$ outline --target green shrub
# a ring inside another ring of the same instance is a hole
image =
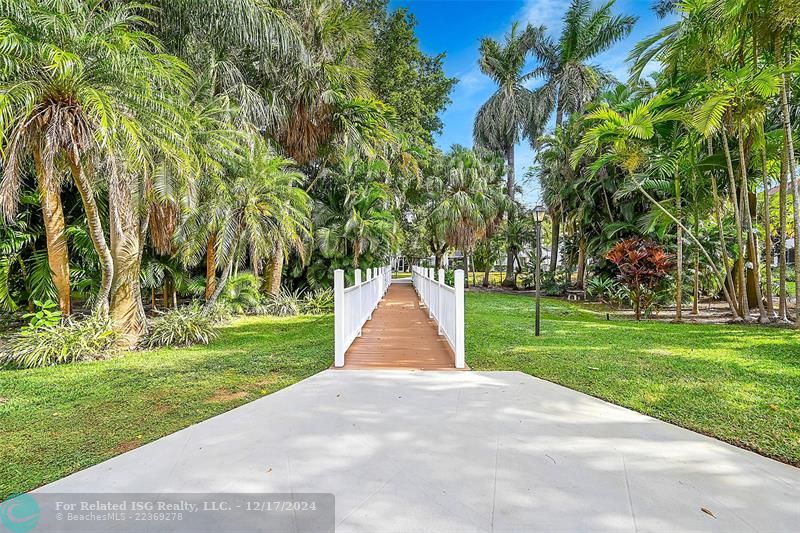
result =
[[[203,306],[203,313],[215,324],[220,324],[226,322],[232,318],[233,314],[229,306],[223,302],[217,301],[216,303],[210,306]]]
[[[151,320],[148,333],[143,343],[144,347],[151,348],[166,346],[187,346],[193,344],[207,344],[216,337],[215,322],[214,317],[197,305],[193,305],[176,309],[161,313]]]
[[[37,309],[36,312],[24,314],[23,318],[29,319],[27,329],[37,329],[45,327],[53,327],[59,325],[62,319],[62,314],[57,304],[50,300],[42,302],[38,300],[34,300],[34,304]]]
[[[70,317],[65,319],[63,324],[33,328],[27,327],[11,341],[8,352],[0,355],[0,359],[5,364],[22,368],[40,367],[85,360],[105,358],[113,352],[115,337],[109,320],[95,316],[80,320]]]
[[[592,278],[588,281],[586,288],[586,294],[604,303],[608,303],[612,302],[622,286],[617,281],[612,278],[600,275]]]
[[[219,300],[226,305],[232,314],[256,314],[262,312],[263,303],[261,294],[259,290],[261,282],[253,273],[245,272],[229,278]]]
[[[264,310],[266,314],[277,316],[292,316],[300,314],[303,306],[303,298],[300,291],[292,291],[287,288],[281,288],[278,294],[269,296],[264,306]]]
[[[334,312],[334,293],[331,288],[317,290],[312,292],[306,292],[303,296],[300,302],[300,310],[303,314],[318,315]]]

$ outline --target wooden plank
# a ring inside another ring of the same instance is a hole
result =
[[[444,337],[439,335],[436,322],[428,318],[427,310],[420,307],[417,295],[411,283],[400,283],[394,282],[390,287],[379,306],[373,313],[373,318],[365,324],[362,330],[362,336],[356,339],[348,350],[345,357],[344,369],[396,368],[430,370],[455,370],[454,353]]]

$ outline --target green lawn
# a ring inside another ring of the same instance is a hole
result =
[[[547,299],[543,301],[542,338],[533,336],[533,298],[527,295],[468,293],[466,300],[466,343],[467,363],[475,370],[518,370],[575,389],[793,464],[800,465],[800,333],[789,330],[759,327],[676,324],[657,322],[606,321],[605,314],[580,305]]]
[[[605,321],[605,314],[587,306],[546,299],[543,305],[543,337],[533,337],[533,299],[529,295],[467,292],[467,362],[474,370],[520,370],[800,466],[800,334],[793,331],[759,327],[680,325],[658,322]],[[332,361],[333,321],[331,316],[276,318],[264,317],[241,319],[224,328],[212,345],[129,354],[110,360],[23,371],[0,370],[0,498],[44,484],[291,384],[328,367]]]
[[[239,319],[223,329],[218,339],[208,346],[135,353],[108,360],[30,370],[0,370],[0,501],[11,493],[29,490],[262,396],[287,386],[324,369],[331,364],[333,355],[333,318],[329,315],[322,317],[271,318],[265,317]]]

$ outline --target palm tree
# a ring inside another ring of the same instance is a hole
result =
[[[316,240],[323,256],[330,258],[350,256],[353,268],[359,268],[363,255],[368,254],[373,258],[387,256],[396,243],[396,235],[398,227],[397,219],[391,208],[391,195],[386,185],[373,181],[363,184],[353,182],[337,187],[329,192],[318,205],[315,215]]]
[[[153,12],[154,28],[167,50],[186,61],[197,75],[198,83],[196,90],[198,100],[223,96],[237,104],[229,110],[237,123],[249,122],[259,128],[274,131],[286,122],[286,109],[281,100],[271,97],[260,89],[260,85],[282,82],[271,64],[276,57],[288,62],[305,62],[305,51],[301,36],[301,29],[287,12],[290,5],[282,6],[280,1],[268,3],[249,0],[158,0],[151,2],[156,8]]]
[[[283,104],[283,121],[267,131],[278,143],[287,155],[304,167],[336,150],[347,152],[353,150],[368,158],[376,157],[375,145],[394,139],[390,128],[395,115],[384,103],[377,100],[369,89],[368,78],[372,55],[372,32],[366,12],[348,7],[342,0],[310,0],[303,2],[280,2],[299,29],[303,52],[299,59],[287,55],[277,56],[259,88],[267,94],[269,99]]]
[[[557,269],[560,236],[562,220],[566,216],[565,208],[566,192],[563,190],[574,182],[575,170],[570,163],[570,154],[581,137],[580,120],[572,119],[565,124],[556,127],[553,133],[539,138],[537,142],[539,149],[536,157],[537,165],[532,169],[538,180],[543,201],[549,212],[551,223],[551,246],[549,271],[552,275]]]
[[[179,85],[187,78],[186,69],[175,59],[162,53],[152,36],[139,30],[139,26],[146,23],[135,4],[109,3],[102,0],[44,0],[0,3],[0,17],[12,23],[2,25],[0,37],[5,42],[18,44],[10,47],[4,56],[3,97],[0,101],[0,131],[5,142],[6,166],[0,197],[6,216],[15,211],[21,164],[29,150],[33,150],[40,174],[49,188],[58,172],[57,161],[63,159],[80,194],[91,238],[100,261],[102,276],[96,311],[107,314],[117,262],[126,267],[114,287],[125,292],[138,277],[138,266],[125,259],[138,245],[133,246],[126,238],[139,233],[133,229],[136,210],[128,205],[117,205],[119,199],[133,199],[137,190],[128,180],[150,157],[149,144],[179,137],[164,132],[180,122],[167,100],[181,93]],[[92,178],[87,169],[103,169],[109,177],[111,247],[104,233]],[[115,319],[119,327],[137,326]],[[126,295],[116,301],[129,302]],[[112,248],[118,252],[116,262]]]
[[[480,45],[480,70],[498,85],[496,92],[483,104],[476,115],[473,132],[475,144],[505,156],[507,177],[506,189],[509,200],[513,202],[516,193],[514,146],[523,138],[535,139],[541,132],[547,117],[535,114],[534,93],[525,85],[535,74],[523,72],[527,58],[542,41],[545,28],[541,26],[537,28],[529,25],[520,31],[519,24],[514,23],[503,44],[491,38],[483,38]],[[513,249],[507,251],[506,277],[503,283],[509,286],[516,286]]]
[[[564,17],[564,26],[557,43],[545,38],[538,42],[534,52],[540,63],[533,73],[535,77],[545,77],[545,83],[537,92],[537,103],[540,111],[548,116],[555,110],[557,127],[561,126],[564,115],[581,111],[612,79],[607,73],[589,61],[629,35],[637,19],[635,16],[615,16],[612,11],[616,0],[611,0],[595,10],[591,10],[591,0],[573,0]]]
[[[755,131],[757,137],[762,129],[768,100],[779,94],[780,74],[774,67],[767,66],[755,71],[750,64],[733,70],[723,69],[719,72],[719,77],[702,92],[703,103],[698,107],[693,121],[696,128],[707,136],[720,134],[728,174],[730,194],[737,228],[737,242],[740,252],[737,268],[741,313],[744,320],[749,320],[748,298],[747,294],[748,278],[752,279],[761,321],[765,323],[768,319],[761,295],[759,269],[750,268],[750,276],[746,275],[745,262],[755,263],[756,247],[752,229],[750,190],[748,175],[748,153],[746,146]],[[740,182],[737,187],[731,151],[728,144],[729,135],[735,137],[738,143],[739,176]],[[746,237],[746,243],[742,238],[743,233]]]
[[[643,171],[653,156],[650,144],[656,135],[658,129],[672,124],[676,121],[687,121],[683,107],[677,106],[674,91],[664,91],[640,103],[627,113],[621,113],[606,105],[602,105],[587,115],[586,119],[590,124],[578,147],[571,156],[571,160],[574,165],[585,156],[597,158],[590,168],[595,173],[606,165],[614,165],[622,169],[629,177],[628,188],[638,191],[687,235],[704,255],[716,277],[732,313],[737,317],[737,310],[732,300],[726,284],[726,276],[717,266],[711,255],[698,239],[694,232],[685,226],[679,219],[649,193],[642,183],[651,177]]]
[[[271,257],[278,249],[285,250],[294,249],[303,257],[305,240],[310,234],[310,200],[304,191],[298,187],[304,176],[292,169],[293,161],[276,155],[264,140],[255,137],[241,161],[230,161],[224,177],[217,182],[212,195],[200,201],[181,228],[186,256],[198,259],[205,250],[210,235],[214,235],[215,257],[222,274],[206,304],[209,308],[217,301],[236,265],[244,261],[247,256],[258,258]]]
[[[613,78],[598,66],[588,63],[595,57],[629,34],[638,18],[633,16],[614,16],[612,10],[616,0],[611,0],[595,10],[591,10],[591,2],[587,0],[573,0],[564,17],[564,26],[557,43],[547,38],[539,40],[534,52],[540,63],[532,75],[546,79],[544,85],[536,91],[537,114],[548,118],[555,110],[555,126],[557,131],[562,125],[564,115],[580,112]],[[556,267],[560,228],[560,218],[551,210],[552,229],[550,273],[554,272]]]
[[[487,236],[498,223],[502,212],[509,207],[499,187],[493,187],[495,173],[490,162],[481,157],[480,154],[456,145],[446,159],[441,179],[438,183],[439,189],[437,196],[439,201],[430,214],[439,233],[444,235],[449,245],[462,251],[465,259],[465,270],[469,272],[469,259],[478,241]],[[512,269],[517,251],[512,247]]]

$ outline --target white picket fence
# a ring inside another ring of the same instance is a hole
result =
[[[434,274],[434,269],[415,266],[412,269],[412,279],[415,289],[423,304],[427,307],[429,318],[433,318],[437,322],[440,335],[444,335],[451,347],[455,355],[455,368],[465,368],[464,336],[464,270],[458,270],[454,271],[454,287],[450,287],[445,284],[445,274],[443,269],[438,270],[438,281]]]
[[[354,273],[354,285],[345,288],[344,270],[338,269],[334,271],[335,316],[335,352],[334,367],[340,367],[344,365],[345,353],[355,339],[360,336],[363,325],[371,318],[373,312],[389,287],[392,276],[392,271],[390,265],[378,268],[371,268],[366,270],[366,278],[362,281],[362,269],[356,269]]]

